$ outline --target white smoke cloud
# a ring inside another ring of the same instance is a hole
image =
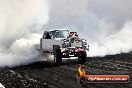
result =
[[[91,51],[88,53],[92,56],[96,56],[94,55],[101,56],[110,55],[114,54],[127,53],[131,51],[132,51],[132,41],[131,36],[132,32],[131,28],[132,30],[132,21],[127,21],[129,22],[126,22],[122,29],[117,32],[112,34],[108,36],[107,36],[100,41],[98,42],[93,42],[91,45],[91,49],[90,47]]]
[[[88,52],[88,56],[102,56],[110,54],[115,54],[123,52],[127,52],[131,51],[131,35],[130,35],[132,32],[131,28],[132,14],[131,10],[132,6],[132,0],[54,0],[52,3],[52,0],[51,0],[50,4],[51,2],[52,8],[51,6],[50,20],[47,26],[47,28],[51,29],[54,28],[64,28],[66,27],[71,28],[70,30],[78,32],[80,36],[88,40],[88,42],[90,46],[90,51]]]
[[[36,61],[37,52],[35,49],[34,45],[39,43],[40,37],[41,36],[37,33],[40,29],[42,25],[46,24],[49,18],[48,15],[49,8],[48,5],[48,0],[0,0],[0,25],[1,23],[0,28],[0,66],[14,66],[29,63]]]

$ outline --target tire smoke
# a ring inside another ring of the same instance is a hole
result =
[[[49,18],[48,15],[49,15],[48,12],[49,11],[48,2],[47,0],[0,0],[0,25],[1,23],[0,28],[0,66],[15,66],[30,63],[36,61],[37,61],[36,57],[38,54],[36,50],[35,49],[35,44],[38,44],[40,39],[41,35],[37,33],[40,30],[41,26],[47,23]]]

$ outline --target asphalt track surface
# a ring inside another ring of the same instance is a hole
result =
[[[0,68],[0,83],[1,83],[7,88],[132,88],[132,78],[129,83],[121,83],[109,84],[103,83],[105,84],[100,83],[92,84],[87,84],[80,85],[77,81],[77,67],[78,63],[75,61],[69,61],[64,63],[60,66],[56,66],[51,63],[43,62],[39,62],[23,66],[16,67],[12,68],[4,67],[5,68]],[[111,55],[103,57],[90,57],[88,58],[86,63],[82,65],[84,69],[85,67],[87,74],[126,74],[130,75],[131,78],[132,76],[132,54],[130,53],[125,54],[123,53],[124,54],[112,55]]]

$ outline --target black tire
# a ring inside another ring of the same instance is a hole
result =
[[[78,58],[79,60],[79,64],[84,64],[86,61],[87,56],[86,52],[81,52],[81,56],[80,54]]]
[[[55,49],[54,54],[54,61],[57,66],[62,64],[62,53],[59,47]]]

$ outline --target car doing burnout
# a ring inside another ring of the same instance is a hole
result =
[[[48,56],[46,56],[47,58],[49,55],[52,56],[53,56],[53,62],[54,60],[55,64],[60,65],[62,63],[62,59],[65,58],[70,59],[72,57],[77,57],[79,61],[79,63],[84,63],[86,61],[87,55],[86,51],[90,50],[89,49],[89,45],[88,47],[87,42],[85,39],[80,39],[78,36],[77,32],[70,32],[66,29],[55,29],[53,30],[45,31],[42,38],[40,40],[39,50],[41,51],[43,55],[48,55]]]

